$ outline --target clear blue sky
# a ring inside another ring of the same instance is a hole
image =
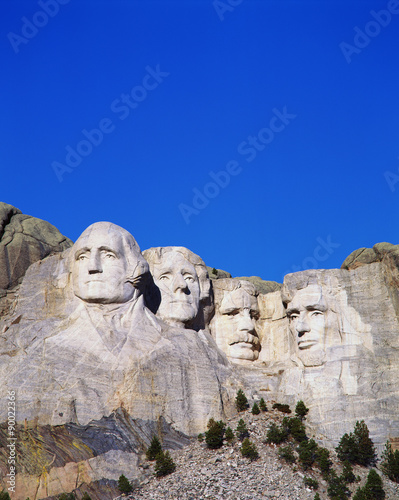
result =
[[[228,0],[135,1],[65,0],[55,6],[55,0],[31,1],[3,0],[0,21],[0,48],[2,61],[0,133],[1,199],[26,213],[49,221],[73,241],[93,221],[107,220],[122,226],[132,233],[143,250],[151,246],[184,245],[200,255],[208,265],[230,271],[234,275],[256,275],[281,282],[285,272],[304,267],[337,268],[351,251],[383,241],[398,243],[399,173],[399,3],[392,0],[335,1]],[[66,163],[67,147],[82,153],[80,162],[70,157]],[[104,132],[91,134],[92,145],[82,131],[101,128]],[[389,8],[398,12],[387,14],[371,14]],[[217,187],[211,173],[218,174],[222,187]],[[390,186],[383,174],[388,171],[393,175]],[[70,170],[56,175],[56,168]]]

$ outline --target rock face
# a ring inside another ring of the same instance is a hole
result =
[[[253,400],[276,401],[293,405],[301,398],[310,410],[307,419],[315,437],[334,447],[344,432],[350,432],[357,420],[365,419],[375,444],[380,451],[387,439],[397,443],[399,436],[399,324],[399,271],[396,246],[378,243],[371,252],[359,252],[348,260],[345,269],[303,271],[286,276],[282,288],[277,284],[261,288],[256,278],[248,280],[227,277],[211,280],[203,260],[184,247],[157,247],[142,252],[132,235],[114,223],[98,222],[86,229],[72,247],[62,236],[58,252],[31,263],[13,297],[13,305],[0,321],[0,376],[3,398],[15,393],[17,449],[15,500],[40,499],[81,488],[90,490],[92,500],[116,497],[116,481],[121,474],[140,479],[143,453],[156,433],[167,448],[178,450],[206,428],[209,418],[224,420],[235,416],[234,399],[239,387]],[[0,473],[4,488],[9,468],[7,447],[9,426],[7,404],[0,405]],[[20,215],[10,208],[11,220]]]
[[[47,222],[21,213],[21,211],[14,207],[0,201],[0,290],[6,290],[11,288],[18,284],[28,268],[33,263],[44,258],[52,252],[60,252],[72,246],[72,242],[64,236],[53,226]]]

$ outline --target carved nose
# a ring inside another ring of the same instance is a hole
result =
[[[92,254],[90,257],[88,270],[89,274],[103,273],[101,262],[101,260],[99,254]]]
[[[300,338],[302,336],[306,333],[310,332],[310,330],[311,330],[307,320],[303,318],[299,320],[296,329]]]
[[[238,330],[241,331],[254,332],[255,330],[255,326],[253,321],[251,317],[250,316],[249,312],[245,311],[244,311],[240,314],[240,318],[238,324]]]
[[[187,283],[184,278],[180,273],[177,273],[177,274],[174,279],[173,284],[173,291],[175,292],[180,289],[180,290],[184,290],[187,289]]]

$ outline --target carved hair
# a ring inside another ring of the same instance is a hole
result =
[[[213,285],[215,302],[215,309],[218,310],[222,301],[224,297],[224,292],[233,292],[233,291],[241,288],[247,293],[252,296],[257,297],[259,294],[256,288],[252,283],[245,280],[241,280],[232,278],[226,278],[222,279],[218,279],[213,281]]]

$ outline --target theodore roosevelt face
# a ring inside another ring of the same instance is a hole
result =
[[[134,290],[132,283],[127,281],[127,263],[122,236],[117,231],[99,227],[94,227],[83,233],[73,247],[74,255],[74,260],[72,274],[74,292],[76,296],[89,303],[124,303],[132,298]]]
[[[176,251],[164,252],[161,262],[154,263],[152,271],[154,281],[161,293],[161,302],[156,314],[167,323],[183,326],[192,320],[197,316],[199,310],[200,296],[200,288],[197,273],[194,266],[180,253]]]

